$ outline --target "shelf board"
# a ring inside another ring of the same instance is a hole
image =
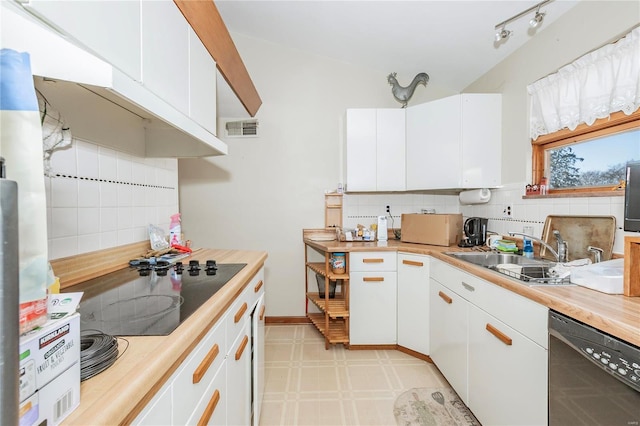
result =
[[[327,302],[324,298],[319,297],[319,293],[315,292],[311,292],[307,294],[307,298],[313,302],[317,307],[328,314],[332,318],[342,318],[349,317],[349,311],[347,306],[345,306],[345,301],[343,297],[337,294],[335,299],[328,298],[328,307]]]
[[[325,263],[319,262],[308,262],[307,265],[310,269],[319,274],[323,276],[328,276],[330,280],[349,280],[349,275],[345,273],[346,274],[335,274],[331,272],[326,273],[325,268]]]
[[[329,329],[327,334],[325,327],[325,314],[307,314],[308,317],[314,325],[328,340],[330,344],[341,343],[349,343],[348,331],[346,329],[346,322],[342,319],[329,320]]]

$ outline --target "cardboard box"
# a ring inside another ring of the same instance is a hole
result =
[[[20,417],[20,426],[45,425],[58,425],[74,411],[80,405],[80,362],[76,362],[66,370],[32,395],[20,403],[19,413]]]
[[[80,316],[77,312],[58,320],[50,321],[41,328],[20,337],[20,382],[19,386],[21,426],[29,426],[35,424],[40,424],[44,419],[49,424],[58,424],[79,405],[80,397]]]
[[[443,246],[448,246],[456,244],[462,240],[462,214],[402,214],[401,219],[401,242],[425,244]]]

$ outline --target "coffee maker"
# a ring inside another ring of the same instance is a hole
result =
[[[466,239],[461,241],[458,245],[461,247],[471,247],[484,245],[486,241],[488,218],[472,217],[466,220],[463,227]]]

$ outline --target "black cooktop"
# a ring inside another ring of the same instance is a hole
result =
[[[213,268],[184,266],[180,263],[159,268],[145,266],[141,272],[138,268],[123,269],[82,283],[66,290],[76,292],[85,292],[78,309],[81,315],[81,330],[98,330],[106,334],[118,336],[168,335],[220,289],[247,264],[216,264]]]

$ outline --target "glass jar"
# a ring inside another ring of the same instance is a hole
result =
[[[345,253],[337,252],[333,253],[330,261],[332,272],[335,274],[344,274],[346,271],[346,258]]]

